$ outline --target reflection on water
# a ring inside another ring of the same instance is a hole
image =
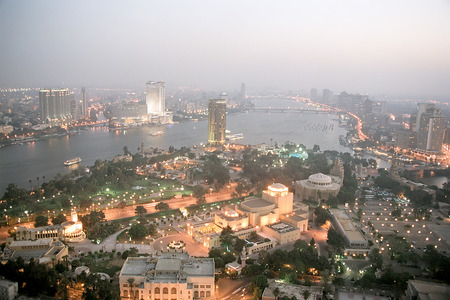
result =
[[[57,174],[67,174],[72,169],[62,165],[65,160],[77,157],[82,159],[80,166],[88,166],[93,165],[96,159],[111,159],[115,156],[123,153],[123,147],[127,146],[130,152],[135,153],[143,141],[146,148],[167,148],[171,146],[178,148],[185,146],[190,147],[207,142],[207,120],[201,120],[197,122],[184,122],[168,126],[138,127],[120,131],[110,131],[105,127],[95,127],[79,134],[48,139],[25,145],[0,148],[0,197],[8,184],[13,182],[23,187],[29,187],[28,179],[33,179],[33,185],[37,184],[36,177],[45,176],[47,181],[51,179]],[[227,129],[232,133],[243,133],[244,138],[238,141],[241,144],[277,143],[282,144],[288,141],[296,143],[302,143],[311,149],[316,143],[323,150],[335,150],[341,152],[350,152],[351,150],[339,144],[339,135],[346,135],[346,130],[338,126],[335,115],[329,114],[287,113],[274,113],[250,112],[231,115],[227,115]],[[305,130],[306,124],[334,124],[333,130]],[[164,131],[164,135],[152,136],[151,133],[159,130]],[[294,103],[297,107],[303,104]]]

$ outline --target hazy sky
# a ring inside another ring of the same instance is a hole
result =
[[[81,86],[144,87],[146,80],[163,80],[172,88],[182,85],[211,89],[239,88],[241,82],[245,82],[249,89],[272,87],[291,89],[329,88],[336,92],[346,90],[350,92],[450,96],[450,0],[409,0],[261,1],[205,1],[130,1],[98,0],[92,1],[0,0],[0,87],[17,86],[50,87],[59,86],[76,87]]]

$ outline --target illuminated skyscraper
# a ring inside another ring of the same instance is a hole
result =
[[[442,114],[440,109],[437,109],[433,107],[428,107],[425,112],[420,114],[420,120],[418,128],[418,148],[422,150],[435,151],[441,151],[442,146],[444,138],[444,134],[446,126],[446,122],[445,118]]]
[[[66,119],[71,117],[71,106],[72,96],[68,89],[43,89],[39,91],[39,98],[40,118],[42,122],[46,122],[48,120],[62,119]]]
[[[208,106],[208,112],[209,116],[208,121],[208,143],[211,145],[223,145],[225,142],[226,118],[226,100],[222,99],[210,99]]]
[[[81,97],[82,95],[81,104],[81,117],[83,118],[87,117],[87,110],[86,93],[84,86],[81,91]]]
[[[165,115],[165,82],[159,82],[149,81],[146,85],[146,95],[147,113],[152,115],[163,116]]]

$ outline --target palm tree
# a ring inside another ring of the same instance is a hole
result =
[[[304,298],[304,300],[306,300],[310,297],[311,293],[309,290],[305,290],[302,294]]]
[[[127,281],[129,283],[130,287],[130,293],[131,299],[134,299],[133,286],[135,279],[133,278],[128,278]]]
[[[273,289],[273,293],[275,297],[275,299],[278,299],[278,295],[280,294],[280,290],[279,287],[277,287]]]

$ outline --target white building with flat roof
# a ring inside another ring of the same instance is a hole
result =
[[[165,82],[160,82],[150,81],[146,83],[146,97],[147,113],[150,115],[161,116],[165,116]]]
[[[356,226],[348,215],[345,210],[337,209],[329,209],[333,219],[333,223],[338,231],[345,237],[349,245],[349,247],[345,250],[348,255],[355,254],[367,254],[369,250],[368,241],[362,233]]]
[[[164,252],[157,256],[147,257],[129,257],[125,262],[119,275],[120,291],[121,298],[127,298],[157,300],[182,300],[205,299],[214,299],[215,291],[215,266],[213,258],[192,258],[187,252]]]
[[[11,300],[17,297],[18,295],[18,282],[14,282],[9,280],[2,279],[1,281],[0,279],[0,299],[3,300]]]

